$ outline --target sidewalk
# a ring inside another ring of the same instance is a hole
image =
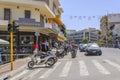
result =
[[[5,64],[0,66],[0,80],[5,80],[3,79],[14,75],[17,73],[18,73],[26,68],[27,68],[27,63],[30,59],[28,56],[27,58],[15,60],[13,64],[14,64],[13,70],[11,71],[10,63]]]

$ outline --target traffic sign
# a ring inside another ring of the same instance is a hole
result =
[[[36,30],[35,35],[36,36],[40,36],[40,34],[39,30]]]

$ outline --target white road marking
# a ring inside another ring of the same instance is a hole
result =
[[[111,73],[101,65],[98,61],[94,60],[92,60],[92,61],[96,67],[99,71],[101,73],[107,75]]]
[[[37,74],[42,70],[44,69],[38,69],[40,70],[37,69],[33,71],[32,71],[30,75],[27,76],[23,79],[21,80],[30,80]]]
[[[45,78],[49,76],[60,64],[62,62],[57,62],[54,66],[54,68],[50,69],[47,71],[41,76],[39,77],[41,78]]]
[[[116,68],[120,71],[120,65],[111,61],[106,59],[107,60],[103,60],[106,62]]]
[[[80,74],[80,76],[88,76],[89,74],[89,73],[85,64],[84,61],[79,61]]]
[[[16,80],[16,78],[18,78],[23,75],[27,73],[29,70],[24,70],[24,71],[14,77],[8,80]]]
[[[60,77],[66,77],[68,75],[72,62],[73,61],[68,61],[65,65],[63,69],[61,75],[60,73]]]

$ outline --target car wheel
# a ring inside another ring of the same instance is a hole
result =
[[[99,53],[99,56],[103,55],[101,54],[103,53]]]
[[[87,56],[88,55],[86,51],[84,55]]]

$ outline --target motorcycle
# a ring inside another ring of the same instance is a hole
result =
[[[73,49],[71,51],[71,57],[74,58],[76,57],[76,51],[77,50]]]
[[[64,57],[64,53],[63,49],[57,49],[56,54],[57,57],[59,58],[63,58]]]
[[[50,52],[44,53],[46,52],[40,52],[40,54],[37,54],[37,50],[36,53],[35,51],[31,57],[31,61],[28,62],[28,68],[33,68],[34,65],[41,65],[46,64],[46,66],[51,67],[54,65],[57,60],[56,61],[56,57],[54,57]]]

